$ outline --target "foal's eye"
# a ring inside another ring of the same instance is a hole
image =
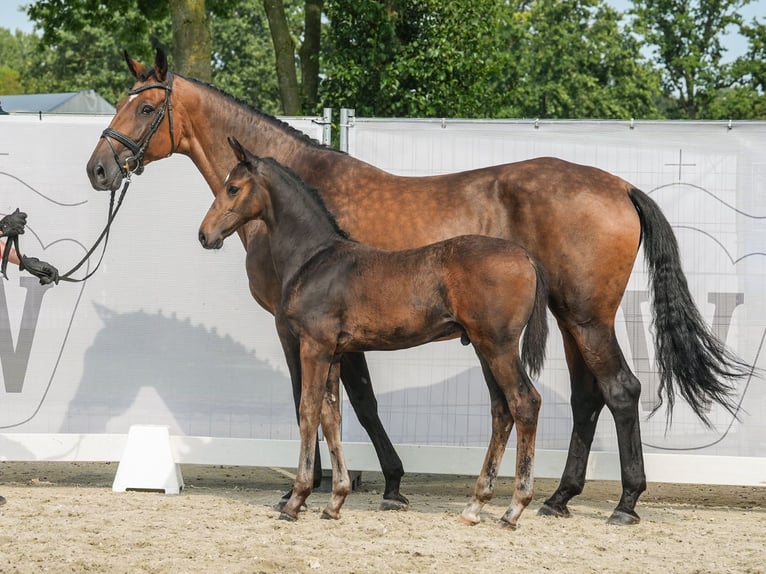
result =
[[[237,186],[233,185],[229,185],[227,189],[227,192],[229,196],[235,196],[240,190],[241,189]]]
[[[140,110],[143,115],[147,115],[151,114],[154,110],[153,106],[149,104],[144,104],[141,108],[141,110]]]

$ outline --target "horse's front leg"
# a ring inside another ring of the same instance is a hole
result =
[[[492,433],[480,475],[477,479],[472,497],[460,517],[463,522],[469,525],[474,525],[480,522],[480,513],[484,505],[494,496],[494,487],[501,462],[514,422],[509,409],[505,394],[498,384],[491,370],[480,354],[479,358],[491,398]]]
[[[318,428],[324,395],[331,362],[330,355],[314,344],[307,344],[302,342],[300,348],[300,364],[302,377],[301,394],[299,410],[300,449],[296,475],[291,496],[282,509],[279,519],[296,520],[299,512],[312,490]]]
[[[293,396],[297,419],[300,424],[300,416],[299,412],[301,397],[301,384],[300,344],[298,340],[281,320],[277,319],[276,324],[278,335],[282,346],[289,372],[292,386]],[[322,480],[322,471],[318,440],[315,443],[315,454],[313,474],[313,488],[318,488]],[[287,493],[283,495],[279,501],[275,506],[276,509],[281,511],[294,492],[291,488]]]
[[[514,492],[512,502],[500,521],[501,527],[512,529],[516,529],[518,521],[523,511],[529,504],[533,498],[534,475],[534,461],[538,416],[541,403],[541,397],[539,393],[534,387],[524,371],[520,363],[518,367],[519,377],[519,384],[513,396],[509,401],[512,415],[516,423],[517,447]]]
[[[408,499],[400,493],[401,478],[404,474],[403,464],[383,426],[378,413],[378,407],[366,361],[363,353],[345,353],[341,360],[341,378],[348,397],[360,423],[367,433],[374,447],[380,463],[385,482],[383,500],[380,506],[380,510],[407,510],[409,503]]]
[[[332,363],[322,403],[321,416],[321,422],[326,442],[329,449],[332,468],[332,495],[322,514],[322,518],[329,519],[340,519],[340,509],[351,490],[351,484],[341,444],[341,418],[339,396],[339,363]]]

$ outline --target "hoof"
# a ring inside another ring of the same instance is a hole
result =
[[[499,528],[505,530],[510,530],[514,531],[518,528],[517,524],[513,524],[503,519],[500,519],[498,523]]]
[[[272,509],[282,512],[284,508],[289,500],[289,496],[288,498],[284,498],[280,499],[277,503],[273,505]],[[303,503],[298,511],[303,512],[307,511],[307,506]]]
[[[565,505],[562,510],[558,510],[547,504],[543,504],[537,512],[537,516],[546,517],[568,518],[572,516],[571,515],[567,507]]]
[[[326,520],[336,520],[340,519],[340,514],[336,514],[334,515],[330,513],[326,510],[324,510],[321,514],[320,518]]]
[[[607,523],[613,525],[634,525],[640,523],[640,517],[634,512],[630,511],[630,512],[615,510],[609,518]]]
[[[464,524],[468,526],[474,526],[480,523],[480,519],[477,517],[466,516],[464,513],[459,516],[459,520]]]
[[[399,496],[394,499],[390,499],[384,498],[379,506],[379,510],[384,511],[404,511],[408,510],[409,504],[408,500],[404,496]]]
[[[7,501],[6,500],[3,496],[0,496],[0,506],[5,505]]]
[[[279,516],[279,520],[281,520],[291,522],[295,522],[297,519],[297,517],[294,517],[284,512],[281,512]]]

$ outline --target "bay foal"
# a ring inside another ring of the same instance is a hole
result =
[[[223,240],[248,221],[262,219],[269,234],[273,264],[282,286],[281,304],[276,314],[280,339],[298,338],[300,352],[292,354],[293,345],[283,344],[290,374],[301,369],[301,398],[299,406],[300,454],[292,495],[282,509],[281,519],[294,520],[312,489],[316,437],[320,421],[329,449],[333,472],[332,495],[322,517],[337,518],[351,486],[340,440],[339,369],[342,354],[348,352],[403,349],[458,335],[475,347],[491,397],[492,431],[488,450],[472,497],[461,518],[471,525],[479,522],[480,510],[492,496],[495,481],[512,427],[516,424],[517,448],[514,497],[500,524],[513,529],[532,496],[534,451],[540,397],[523,368],[521,359],[534,374],[540,371],[545,352],[547,287],[541,273],[524,249],[509,241],[481,236],[461,236],[417,249],[390,251],[376,249],[349,239],[325,208],[318,194],[275,160],[256,158],[231,137],[229,142],[239,162],[230,173],[199,228],[199,241],[207,249],[221,248]],[[523,332],[523,350],[518,353]]]

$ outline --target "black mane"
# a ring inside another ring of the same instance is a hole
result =
[[[305,183],[299,175],[289,167],[270,157],[257,158],[260,161],[268,164],[278,172],[282,172],[290,181],[294,185],[290,186],[301,190],[298,192],[305,192],[316,201],[327,217],[336,232],[345,239],[349,240],[353,240],[348,232],[341,227],[334,216],[327,207],[321,195],[317,189]]]
[[[212,84],[193,78],[182,76],[185,79],[199,86],[212,90],[226,99],[235,104],[258,116],[272,125],[305,143],[324,150],[344,154],[344,152],[330,146],[323,144],[287,123],[274,116],[262,111],[249,103],[235,96]]]

